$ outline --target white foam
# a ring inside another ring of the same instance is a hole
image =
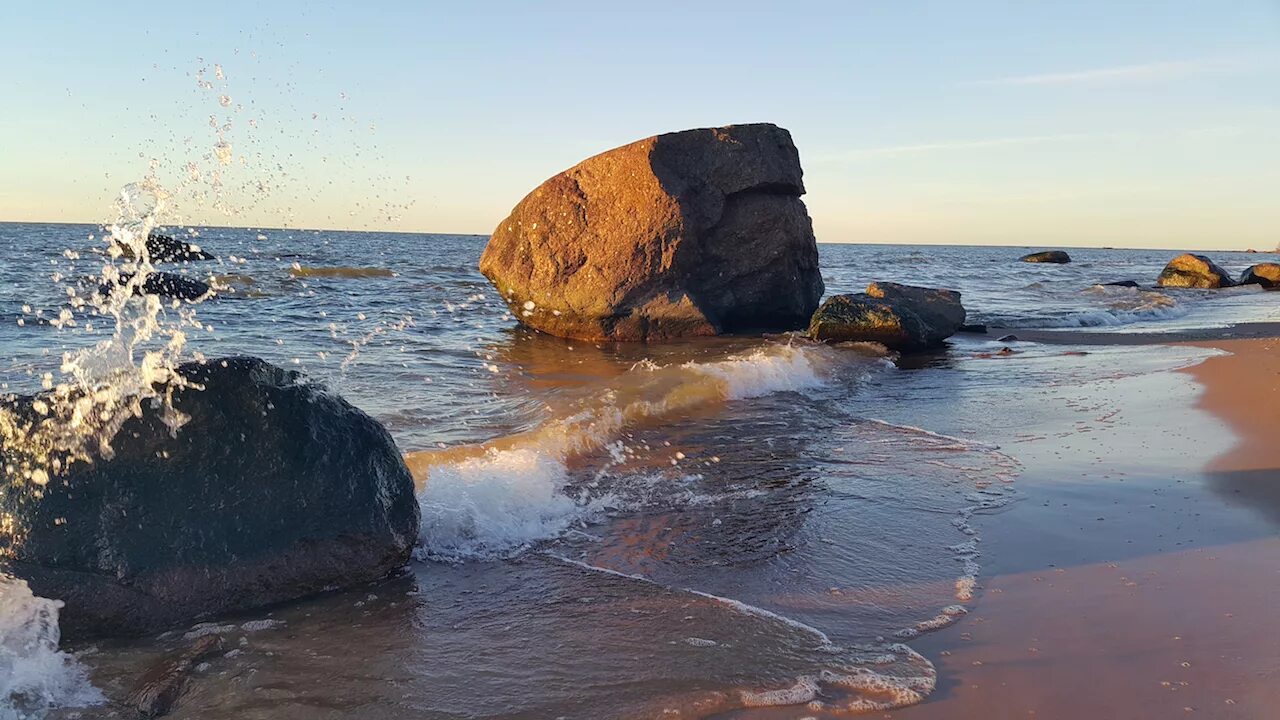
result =
[[[536,449],[520,448],[511,450],[490,450],[482,456],[432,468],[429,482],[418,496],[422,514],[420,537],[423,552],[427,557],[449,560],[510,556],[539,540],[558,536],[591,514],[591,507],[584,507],[564,493],[569,473],[562,461]]]
[[[49,710],[62,707],[83,707],[104,702],[104,696],[89,683],[87,670],[72,656],[59,650],[60,631],[58,627],[58,614],[62,602],[34,596],[25,581],[0,575],[0,720],[22,720],[39,717]]]
[[[815,350],[786,345],[758,349],[747,354],[712,363],[686,363],[685,368],[724,380],[727,385],[727,398],[735,400],[761,397],[778,392],[801,392],[820,387],[825,383],[825,378],[815,361]]]

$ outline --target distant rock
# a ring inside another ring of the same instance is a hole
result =
[[[13,474],[32,446],[12,429],[47,422],[35,395],[4,401],[11,423],[0,444],[0,514],[13,522],[0,530],[0,553],[9,556],[8,571],[28,582],[34,594],[64,600],[60,621],[65,638],[149,633],[214,614],[239,611],[379,579],[404,565],[417,538],[419,512],[410,475],[392,438],[380,424],[342,399],[302,380],[298,375],[251,357],[184,364],[177,371],[193,385],[173,390],[173,407],[190,418],[174,435],[152,403],[142,403],[139,416],[125,423],[112,442],[114,457],[74,463],[61,474],[49,472],[44,485]]]
[[[1238,284],[1242,285],[1257,284],[1267,288],[1272,288],[1280,286],[1280,264],[1274,263],[1260,263],[1252,266],[1243,272]]]
[[[809,334],[814,340],[833,341],[858,341],[877,342],[893,350],[905,351],[920,350],[937,346],[960,329],[965,320],[965,311],[960,302],[960,294],[954,291],[885,283],[871,283],[865,293],[832,296],[821,306],[811,319]]]
[[[683,131],[652,137],[596,155],[546,181],[522,200],[492,234],[480,261],[480,269],[494,285],[519,322],[552,335],[591,340],[653,340],[724,333],[786,330],[804,327],[824,292],[810,218],[800,197],[804,192],[799,156],[788,131],[768,123]]]
[[[1205,288],[1221,288],[1235,285],[1234,281],[1227,272],[1215,264],[1206,256],[1188,253],[1176,257],[1168,263],[1157,279],[1157,285],[1164,287]]]
[[[1132,288],[1139,288],[1140,284],[1136,281],[1132,280],[1121,280],[1112,282],[1102,283],[1101,286],[1108,286]]]
[[[211,294],[212,288],[208,283],[192,278],[172,273],[162,272],[152,272],[143,282],[140,288],[134,288],[134,295],[146,294],[191,301],[200,300]],[[121,284],[107,284],[99,289],[105,295],[116,290]],[[132,279],[133,274],[121,274],[121,283],[127,283]]]
[[[988,329],[985,324],[962,324],[957,332],[971,334],[988,334]]]
[[[1066,252],[1058,250],[1052,250],[1033,253],[1020,257],[1020,262],[1035,263],[1064,264],[1071,262],[1071,258]]]
[[[194,244],[179,240],[167,235],[156,233],[150,233],[146,241],[145,245],[150,261],[154,263],[161,262],[175,262],[213,260],[214,256]],[[132,249],[124,245],[117,245],[121,250],[124,257],[132,257]]]

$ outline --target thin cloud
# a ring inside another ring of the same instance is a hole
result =
[[[920,155],[941,152],[976,150],[1006,147],[1041,145],[1076,142],[1129,140],[1133,141],[1178,138],[1217,138],[1235,136],[1248,132],[1248,128],[1237,125],[1222,125],[1157,131],[1141,131],[1133,130],[1013,136],[872,147],[856,149],[817,157],[812,162],[821,163],[845,162],[882,157]]]
[[[817,159],[818,162],[842,161],[884,156],[923,154],[941,151],[951,151],[1040,144],[1109,138],[1118,137],[1118,133],[1065,133],[1059,134],[1005,137],[886,146],[857,149]]]
[[[968,81],[960,84],[968,86],[1035,86],[1085,84],[1166,79],[1211,71],[1231,69],[1241,66],[1239,60],[1216,58],[1206,59],[1171,61],[1117,66],[1079,71],[1026,75],[984,80]]]

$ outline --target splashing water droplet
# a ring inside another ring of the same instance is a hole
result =
[[[215,155],[219,163],[223,165],[229,165],[233,159],[232,146],[227,140],[219,140],[214,146]]]

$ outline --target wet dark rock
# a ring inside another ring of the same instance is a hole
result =
[[[1219,288],[1235,286],[1235,282],[1227,272],[1215,264],[1207,256],[1189,253],[1178,256],[1169,262],[1158,277],[1157,284],[1163,287],[1206,288]]]
[[[596,155],[549,179],[523,199],[495,229],[480,260],[480,271],[493,283],[519,322],[552,335],[590,340],[636,341],[741,332],[801,329],[817,307],[824,290],[812,225],[801,196],[805,192],[798,153],[787,130],[768,123],[683,131],[655,136]]]
[[[1257,284],[1267,288],[1280,287],[1280,264],[1274,263],[1258,263],[1243,271],[1238,284],[1242,285]]]
[[[1071,262],[1071,258],[1066,252],[1058,250],[1052,250],[1033,253],[1022,256],[1019,260],[1022,262],[1033,263],[1064,264]]]
[[[959,333],[976,334],[988,334],[988,329],[985,324],[962,324],[958,330]]]
[[[865,293],[833,296],[823,303],[811,320],[809,334],[815,340],[877,342],[893,350],[912,351],[935,347],[959,330],[965,320],[965,311],[960,302],[960,294],[954,291],[886,283],[871,283]]]
[[[183,262],[213,260],[214,256],[194,244],[159,233],[150,233],[147,239],[145,245],[150,261],[154,263],[161,262]],[[125,257],[132,257],[132,249],[124,245],[118,245]]]
[[[177,299],[193,301],[202,299],[211,294],[212,289],[208,283],[182,275],[164,272],[154,272],[146,277],[141,287],[133,289],[135,295],[145,294]],[[100,292],[107,294],[121,286],[117,284],[107,284],[100,287]],[[127,283],[132,279],[133,274],[121,274],[121,283]]]
[[[1137,288],[1141,286],[1137,281],[1131,280],[1121,280],[1112,282],[1102,283],[1103,286],[1109,286],[1133,288]]]
[[[997,342],[1015,342],[1019,340],[1017,336],[1013,334],[1007,334],[997,339]]]
[[[412,479],[392,438],[380,424],[339,397],[303,381],[299,375],[254,358],[241,357],[182,365],[178,371],[192,386],[172,389],[174,408],[190,418],[174,435],[153,403],[143,403],[140,416],[127,421],[112,441],[114,457],[75,463],[43,487],[10,474],[24,447],[15,441],[0,447],[0,512],[16,519],[14,533],[0,533],[0,556],[11,556],[8,570],[27,581],[35,594],[65,601],[60,621],[65,638],[148,633],[214,614],[247,609],[380,579],[404,565],[416,540],[419,516]],[[3,401],[21,424],[44,421],[29,395]]]
[[[161,717],[169,713],[182,695],[192,671],[199,662],[220,652],[224,646],[223,639],[215,635],[207,635],[197,639],[188,648],[163,658],[140,677],[129,692],[125,703],[145,718]]]

